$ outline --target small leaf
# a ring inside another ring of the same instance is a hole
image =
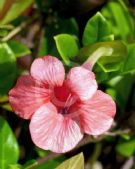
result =
[[[100,56],[100,58],[97,62],[98,64],[104,72],[110,72],[117,71],[121,69],[125,59],[127,55],[127,49],[125,45],[122,42],[118,41],[114,41],[110,42],[100,42],[93,45],[89,45],[81,49],[79,54],[78,55],[79,60],[82,62],[86,61],[88,58],[88,60],[95,55],[98,55]],[[97,56],[95,56],[96,59]]]
[[[70,60],[70,59],[74,59],[77,54],[78,54],[79,50],[77,43],[74,37],[68,34],[61,34],[59,35],[58,35],[54,37],[58,51],[60,54],[63,60],[66,64],[69,64]]]
[[[130,157],[132,154],[133,156],[133,154],[135,151],[135,139],[132,139],[132,140],[124,142],[120,142],[116,147],[116,151],[120,154],[126,157]]]
[[[114,38],[112,34],[111,36],[111,31],[110,27],[107,22],[105,18],[103,17],[101,13],[98,12],[98,13],[88,20],[88,21],[84,30],[83,37],[82,41],[84,46],[89,45],[94,43],[103,41],[114,40]]]
[[[12,40],[8,41],[8,44],[11,49],[15,55],[16,57],[20,57],[25,56],[31,53],[30,49],[25,45],[15,40]]]
[[[1,43],[0,46],[0,94],[3,95],[7,93],[13,84],[16,78],[16,74],[17,70],[16,65],[16,58],[14,54],[7,44],[5,43]]]
[[[18,160],[19,156],[19,149],[17,141],[10,127],[6,121],[1,117],[0,118],[0,168],[3,169],[7,169],[7,166],[10,164],[16,164]]]
[[[84,160],[83,153],[81,153],[65,161],[60,165],[55,169],[72,169],[70,168],[75,169],[84,169]]]

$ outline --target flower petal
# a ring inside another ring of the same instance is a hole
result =
[[[49,103],[38,109],[38,110],[32,117],[30,125],[30,131],[33,142],[39,147],[46,150],[50,150],[57,153],[63,153],[68,151],[74,148],[77,144],[82,138],[83,136],[81,132],[79,127],[76,122],[67,117],[65,117],[60,114],[58,114],[56,108],[53,104]]]
[[[40,85],[42,84],[37,84],[33,79],[32,77],[27,75],[28,76],[21,76],[18,80],[16,86],[12,89],[10,90],[9,95],[9,100],[12,107],[16,114],[25,119],[30,119],[33,113],[41,106],[47,102],[48,102],[49,98],[49,90],[47,89],[43,86]]]
[[[65,72],[62,62],[57,59],[57,58],[50,56],[45,56],[45,57],[37,59],[32,63],[31,69],[31,73],[32,77],[33,77],[38,80],[44,83],[45,84],[49,84],[51,86],[60,86],[62,85],[64,80]]]
[[[101,91],[97,91],[95,95],[89,100],[82,104],[81,105],[79,110],[80,120],[80,124],[82,128],[83,131],[88,134],[93,135],[99,135],[103,133],[108,130],[111,126],[113,121],[113,118],[116,112],[116,106],[114,102],[110,96],[106,94]]]
[[[66,82],[69,87],[73,93],[79,97],[81,101],[82,100],[87,100],[91,98],[96,91],[97,89],[97,84],[95,78],[94,73],[82,67],[74,67],[76,68],[72,68],[67,76],[67,78]]]

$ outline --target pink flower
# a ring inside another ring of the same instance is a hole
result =
[[[17,115],[25,119],[30,119],[30,131],[33,142],[39,147],[46,150],[50,150],[54,152],[61,153],[67,152],[75,147],[82,138],[84,133],[91,135],[99,135],[107,131],[111,127],[116,110],[116,107],[114,102],[110,96],[97,89],[97,85],[94,74],[90,71],[82,67],[75,67],[70,70],[65,81],[65,73],[63,65],[57,58],[50,56],[46,56],[35,60],[31,66],[30,75],[25,76],[21,76],[18,80],[16,85],[9,93],[9,100],[13,109]]]

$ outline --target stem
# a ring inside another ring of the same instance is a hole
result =
[[[113,132],[107,132],[106,134],[93,138],[95,137],[90,136],[86,136],[77,146],[74,150],[70,150],[73,151],[77,150],[75,149],[81,148],[81,147],[86,145],[90,143],[94,143],[98,142],[102,140],[108,136],[113,136],[111,137],[119,136],[125,134],[130,134],[130,130],[128,129],[124,130],[119,130],[115,132],[111,133]],[[37,164],[38,162],[37,166],[38,165],[44,164],[43,163],[53,159],[56,158],[57,158],[63,155],[62,153],[60,154],[61,153],[57,154],[59,153],[51,153],[46,157],[37,159]]]
[[[63,155],[64,154],[53,153],[49,153],[49,155],[48,156],[43,158],[39,158],[37,161],[38,165],[39,165],[45,162],[53,159]]]
[[[92,156],[90,156],[90,158],[88,160],[88,164],[90,168],[91,169],[93,169],[93,166],[98,159],[102,149],[102,145],[99,141],[99,143],[95,144],[94,150]]]
[[[24,22],[18,26],[13,30],[10,32],[9,33],[7,36],[1,39],[2,42],[5,42],[11,39],[12,38],[21,31],[28,25],[32,23],[34,22],[32,21],[36,21],[34,20],[38,19],[39,16],[37,14],[33,16],[33,18],[28,20]]]
[[[25,23],[23,23],[17,27],[13,30],[5,37],[0,41],[4,42],[9,40],[21,31],[27,24]]]
[[[108,56],[112,55],[113,49],[109,47],[101,47],[99,48],[94,52],[90,55],[83,65],[84,67],[89,68],[90,67],[91,71],[92,69],[95,64],[99,59],[100,57],[104,56]]]

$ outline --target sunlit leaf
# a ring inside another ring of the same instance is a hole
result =
[[[96,42],[109,41],[114,40],[114,38],[112,34],[111,36],[111,31],[110,27],[107,22],[105,18],[103,17],[101,13],[98,12],[98,13],[91,18],[89,20],[86,25],[85,30],[84,28],[83,39],[83,44],[84,46],[96,43]]]
[[[72,36],[67,34],[61,34],[59,35],[58,35],[54,37],[56,44],[58,50],[62,58],[66,64],[69,64],[70,60],[70,59],[74,59],[77,54],[78,54],[79,50],[76,39]]]
[[[98,54],[100,57],[100,58],[97,62],[98,64],[104,72],[110,72],[117,71],[121,69],[123,64],[124,64],[124,60],[126,59],[127,55],[127,49],[123,42],[117,41],[113,41],[111,42],[100,42],[93,45],[89,45],[81,49],[78,57],[81,62],[85,62],[86,60],[92,58],[90,57],[96,58]]]
[[[84,160],[83,153],[81,153],[65,161],[60,165],[55,169],[84,169]]]
[[[130,140],[125,142],[120,142],[116,147],[116,151],[122,155],[126,157],[130,157],[135,151],[135,139]]]

